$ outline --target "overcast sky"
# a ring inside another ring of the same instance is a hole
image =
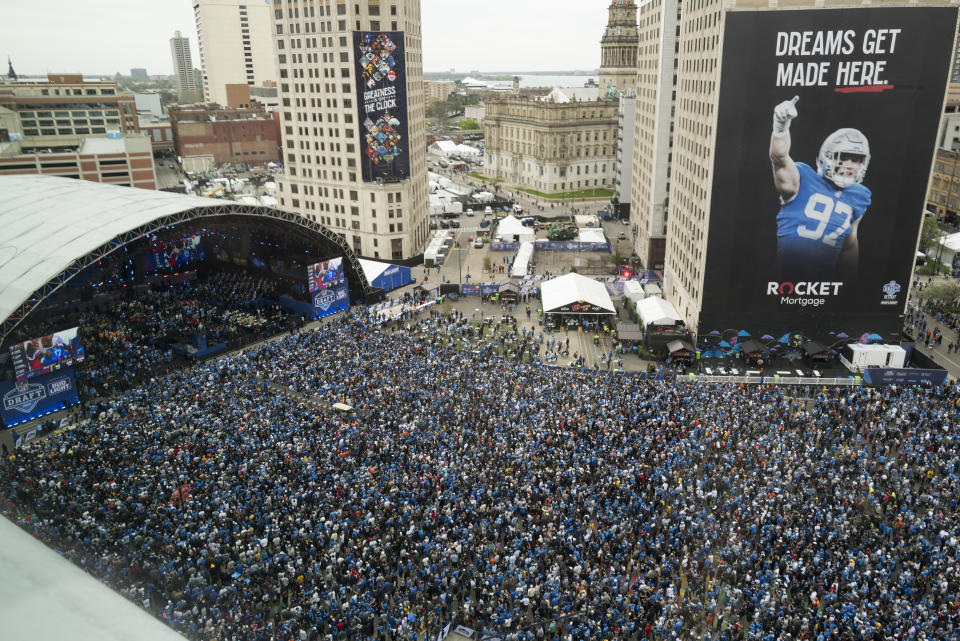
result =
[[[0,55],[11,57],[17,73],[29,75],[51,72],[81,72],[87,75],[129,73],[130,68],[145,67],[150,74],[173,74],[169,40],[177,29],[190,38],[195,66],[199,68],[192,0],[41,0],[30,2],[9,2],[1,0],[4,28]],[[610,0],[422,0],[424,71],[517,71],[590,70],[599,67],[601,39]]]

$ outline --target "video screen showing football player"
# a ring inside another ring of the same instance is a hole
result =
[[[869,143],[863,133],[853,128],[841,128],[828,135],[822,144],[816,160],[816,170],[804,163],[794,161],[790,156],[791,140],[790,125],[798,115],[797,104],[799,96],[775,106],[769,153],[773,171],[774,183],[780,198],[780,210],[777,216],[777,262],[782,276],[793,278],[824,278],[855,274],[859,262],[858,227],[871,201],[871,190],[862,184],[870,159]]]

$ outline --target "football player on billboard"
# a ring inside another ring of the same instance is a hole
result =
[[[816,171],[807,164],[796,162],[790,157],[791,138],[789,125],[799,115],[796,106],[799,96],[775,106],[769,153],[773,171],[774,185],[780,197],[780,210],[777,216],[777,261],[786,276],[829,275],[839,270],[848,273],[856,269],[859,259],[858,226],[871,201],[871,190],[862,184],[870,161],[869,143],[863,133],[853,128],[841,128],[828,135],[822,144],[816,162]]]

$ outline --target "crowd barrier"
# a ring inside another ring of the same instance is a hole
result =
[[[794,385],[839,386],[861,386],[863,380],[859,377],[844,377],[840,378],[810,377],[754,376],[737,376],[695,375],[691,374],[689,380],[706,383],[736,383],[759,384]]]

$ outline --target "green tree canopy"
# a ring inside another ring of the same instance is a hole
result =
[[[936,217],[932,216],[925,216],[923,222],[921,230],[921,237],[919,247],[921,252],[928,253],[935,247],[942,233],[937,223]]]
[[[953,280],[935,280],[926,285],[920,294],[923,299],[933,301],[940,304],[945,307],[954,308],[960,305],[960,282]]]
[[[463,130],[479,130],[480,126],[475,119],[468,118],[464,118],[460,123],[460,128]]]

